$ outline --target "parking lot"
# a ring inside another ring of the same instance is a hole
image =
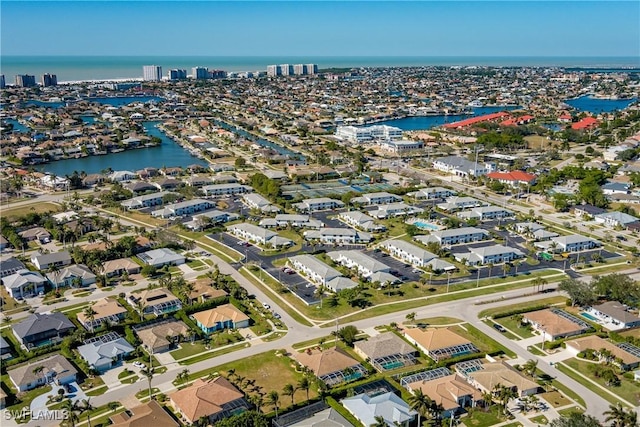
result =
[[[395,275],[404,282],[413,281],[419,281],[422,274],[424,274],[424,271],[415,269],[412,265],[404,263],[404,262],[394,258],[388,254],[382,251],[376,252],[376,250],[365,251],[365,254],[370,256],[375,259],[390,267],[391,274]]]

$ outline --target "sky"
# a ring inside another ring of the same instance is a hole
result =
[[[232,1],[70,1],[21,1],[1,0],[0,5],[0,55],[37,55],[234,56],[514,56],[640,56],[640,1],[426,1]]]

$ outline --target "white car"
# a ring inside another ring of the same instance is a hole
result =
[[[262,303],[262,306],[266,309],[268,309],[266,310],[270,309],[270,305],[266,303]]]
[[[146,368],[146,365],[143,363],[139,361],[135,361],[133,364],[133,366],[141,369]]]

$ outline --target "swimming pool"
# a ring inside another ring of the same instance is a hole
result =
[[[430,223],[417,220],[413,222],[413,226],[414,225],[421,229],[430,230],[434,231],[439,230],[439,227],[435,225]]]
[[[598,321],[600,320],[593,316],[588,313],[585,312],[581,312],[580,315],[594,322],[600,322]]]

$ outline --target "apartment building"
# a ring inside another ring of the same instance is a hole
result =
[[[436,255],[408,242],[401,240],[388,240],[381,245],[382,248],[396,258],[400,259],[402,261],[419,267],[423,267],[427,266],[428,262],[436,258]]]

